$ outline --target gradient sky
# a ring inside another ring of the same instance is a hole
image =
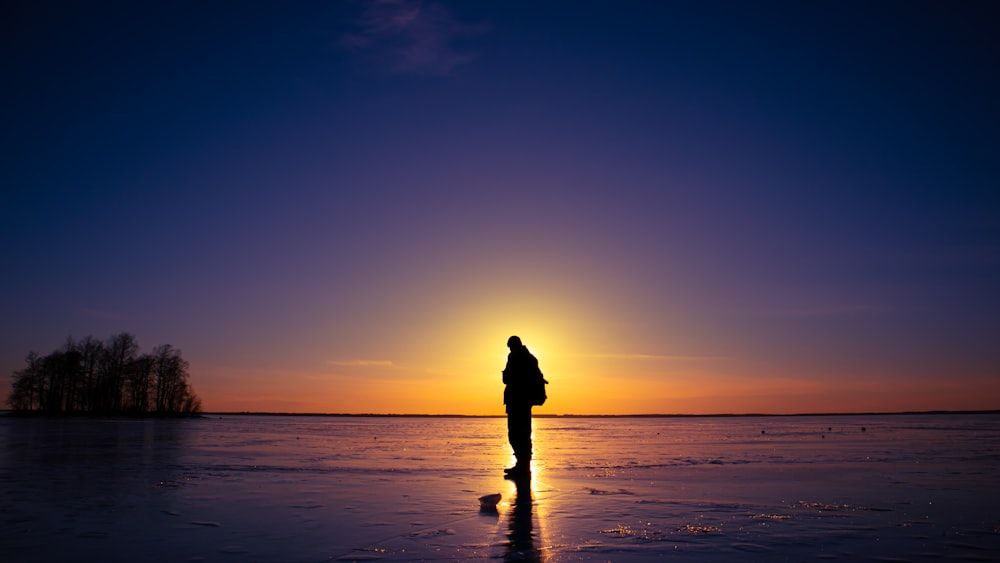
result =
[[[145,352],[169,342],[191,362],[191,383],[209,411],[502,414],[500,376],[509,334],[520,334],[550,379],[548,413],[773,413],[1000,408],[1000,7],[986,2],[509,2],[382,1],[378,2],[28,2],[0,5],[0,260],[0,375],[22,368],[27,351],[50,352],[72,337],[133,332]]]

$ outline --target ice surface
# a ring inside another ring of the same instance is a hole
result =
[[[374,561],[499,559],[537,561],[645,561],[656,558],[694,561],[857,560],[1000,560],[1000,415],[899,415],[889,416],[690,418],[536,418],[534,477],[521,485],[503,479],[502,468],[512,463],[502,418],[373,418],[226,416],[187,420],[77,420],[0,418],[0,540],[2,561]],[[501,493],[497,511],[480,511],[480,496]]]

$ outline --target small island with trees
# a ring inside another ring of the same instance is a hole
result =
[[[13,373],[12,392],[8,399],[9,407],[17,414],[123,416],[191,416],[200,413],[201,403],[188,382],[188,362],[181,357],[181,351],[168,344],[155,347],[151,353],[140,354],[135,335],[123,332],[101,341],[89,336],[76,342],[70,337],[63,347],[43,357],[32,351],[26,356],[26,367]]]

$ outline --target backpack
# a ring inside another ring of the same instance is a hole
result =
[[[544,404],[547,398],[546,390],[545,386],[549,383],[544,378],[540,370],[536,368],[536,375],[532,377],[532,380],[530,384],[530,401],[532,406],[540,406]]]

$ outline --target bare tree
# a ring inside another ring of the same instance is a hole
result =
[[[152,379],[154,360],[152,356],[145,354],[130,362],[127,367],[126,376],[126,392],[127,402],[124,411],[140,415],[149,412],[150,394],[150,384]]]
[[[155,348],[153,354],[156,386],[155,399],[155,410],[159,413],[168,413],[183,412],[183,403],[189,391],[187,382],[188,374],[188,363],[181,356],[180,351],[168,344]]]
[[[26,355],[26,368],[13,372],[13,390],[8,399],[8,403],[11,408],[18,411],[29,411],[40,410],[41,406],[40,399],[42,392],[40,366],[41,362],[37,353],[32,351]]]
[[[201,403],[188,384],[188,362],[182,358],[180,350],[168,345],[157,346],[152,354],[137,355],[139,348],[134,335],[121,333],[111,337],[104,343],[89,336],[77,343],[69,337],[64,347],[43,357],[32,351],[27,355],[25,368],[12,373],[12,392],[8,399],[9,407],[20,412],[115,414],[143,415],[153,412],[159,415],[194,414],[200,412]]]
[[[124,388],[128,367],[135,358],[138,348],[134,335],[122,332],[109,338],[105,346],[105,352],[102,358],[100,369],[98,399],[99,397],[99,412],[112,413],[121,413],[123,409],[123,402]]]
[[[95,412],[99,403],[96,393],[99,366],[104,353],[104,343],[88,335],[78,343],[77,348],[81,355],[81,364],[83,395],[81,399],[81,410],[85,412]]]

